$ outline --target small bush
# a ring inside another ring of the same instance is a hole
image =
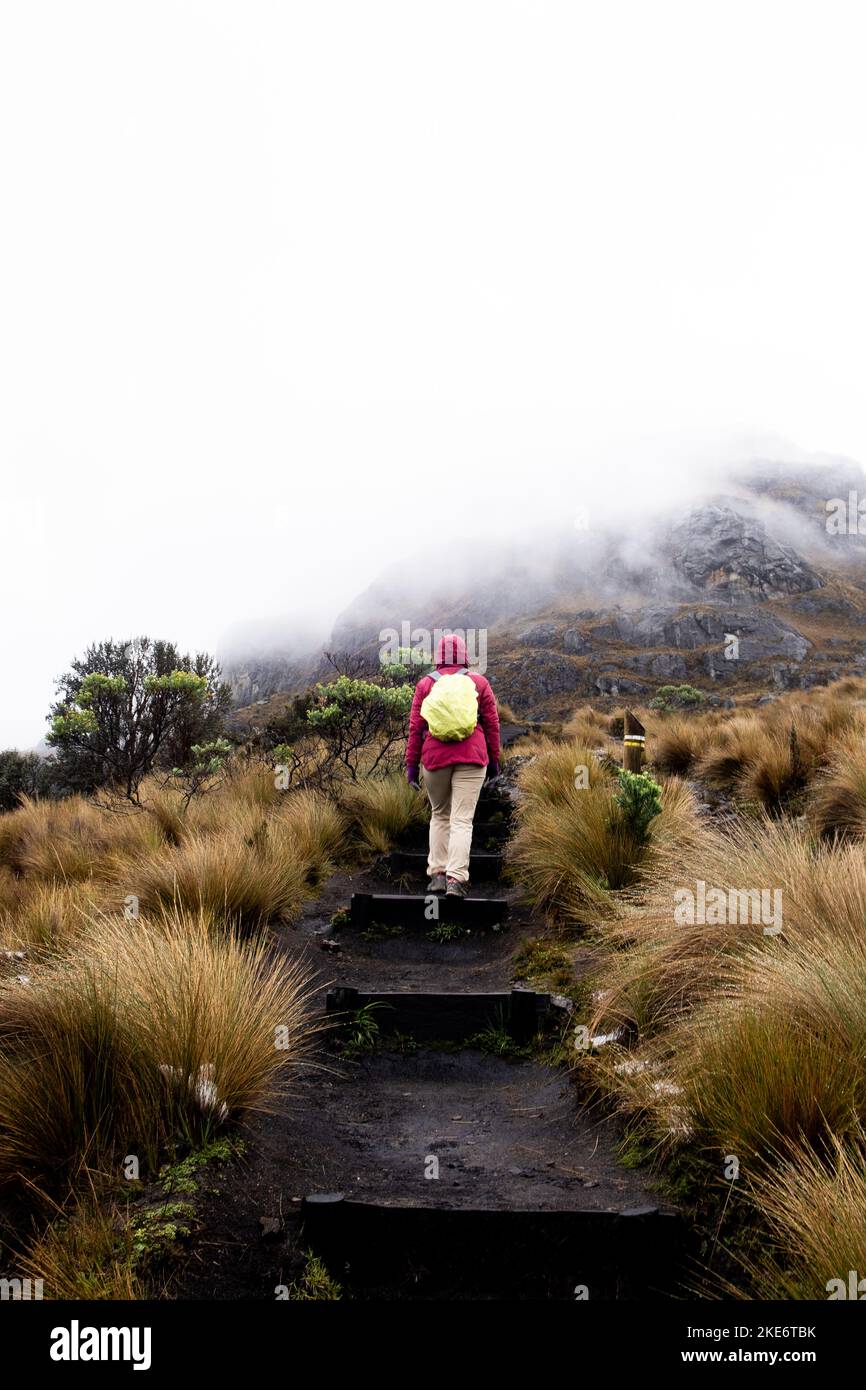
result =
[[[666,711],[688,709],[693,709],[704,703],[705,697],[703,693],[689,684],[667,685],[660,687],[655,696],[650,702],[650,708],[659,711]]]
[[[619,812],[619,818],[633,836],[637,844],[642,846],[648,838],[650,823],[661,811],[661,787],[646,773],[635,774],[623,769],[619,773],[619,789],[614,795],[614,800]]]

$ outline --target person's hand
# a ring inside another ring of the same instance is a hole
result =
[[[410,787],[420,789],[419,770],[419,766],[407,766],[406,770],[407,780]]]
[[[487,768],[487,780],[493,780],[500,776],[500,765],[498,761],[493,761],[488,763]]]

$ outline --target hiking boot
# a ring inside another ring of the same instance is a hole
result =
[[[446,896],[457,896],[462,897],[466,896],[468,889],[468,884],[449,877],[447,880]]]
[[[445,893],[447,886],[447,882],[445,874],[435,874],[430,877],[427,886],[427,893]]]

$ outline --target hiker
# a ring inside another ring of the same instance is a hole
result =
[[[455,634],[448,634],[438,642],[435,672],[419,679],[414,693],[406,753],[406,768],[409,785],[420,787],[419,774],[423,774],[423,782],[431,807],[428,892],[464,897],[467,889],[474,813],[485,777],[498,777],[500,762],[499,718],[493,690],[483,674],[468,671],[465,642]]]

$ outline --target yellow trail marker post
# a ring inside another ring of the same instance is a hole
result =
[[[630,710],[626,710],[624,717],[623,748],[623,769],[630,772],[639,773],[643,763],[646,738],[644,726]]]

